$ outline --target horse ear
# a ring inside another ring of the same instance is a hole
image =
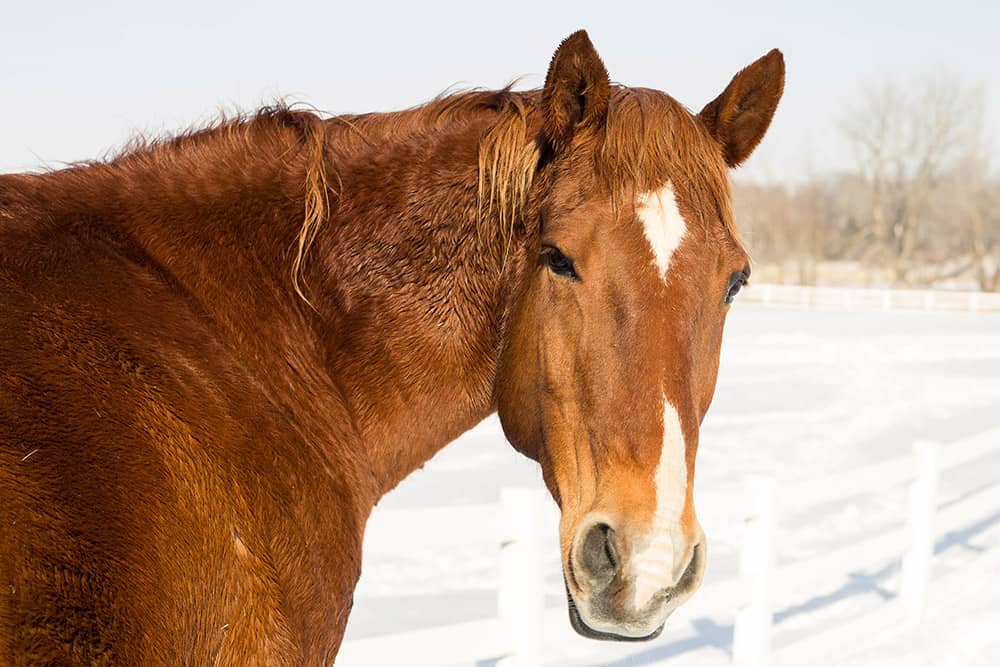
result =
[[[736,167],[748,157],[763,137],[770,123],[783,91],[785,69],[783,55],[779,50],[775,49],[736,74],[722,94],[703,108],[698,117],[722,147],[726,163],[731,167]]]
[[[607,116],[610,93],[610,83],[608,73],[585,30],[579,30],[568,37],[560,44],[553,57],[547,74],[542,96],[542,104],[545,135],[557,151],[567,147],[579,128],[602,126]]]

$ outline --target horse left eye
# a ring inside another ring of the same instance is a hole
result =
[[[736,295],[747,282],[747,275],[743,272],[738,272],[733,274],[730,278],[729,286],[723,303],[728,304],[732,303]]]

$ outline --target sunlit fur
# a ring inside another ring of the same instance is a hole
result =
[[[561,538],[566,566],[579,521],[592,511],[604,512],[627,540],[648,538],[656,507],[655,477],[664,439],[664,400],[675,406],[685,441],[687,488],[680,520],[686,541],[698,541],[692,496],[697,431],[714,389],[727,276],[746,262],[730,217],[724,155],[742,156],[745,146],[728,149],[730,127],[757,141],[768,123],[743,124],[730,107],[747,105],[739,94],[715,105],[711,123],[698,119],[661,92],[615,87],[584,88],[566,78],[604,71],[584,32],[564,42],[544,91],[459,92],[405,112],[323,118],[312,112],[277,108],[170,139],[137,143],[112,159],[47,173],[0,176],[0,526],[0,664],[111,664],[329,665],[340,646],[360,568],[364,524],[378,499],[450,441],[498,408],[510,441],[537,460],[562,511]],[[663,281],[635,213],[639,198],[670,180],[688,228]],[[617,615],[634,593],[627,583],[608,604],[604,628],[624,636],[644,632],[654,616]],[[553,275],[540,258],[543,240],[560,243],[581,273],[577,282]],[[780,77],[780,55],[753,66],[740,90],[760,91],[752,80]],[[606,107],[573,108],[580,98],[562,89],[602,91]],[[573,595],[587,595],[567,577]]]

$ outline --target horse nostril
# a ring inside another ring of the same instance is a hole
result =
[[[580,545],[579,561],[580,569],[591,579],[601,583],[609,583],[617,573],[619,560],[614,542],[615,538],[615,531],[605,523],[598,523],[588,529]]]

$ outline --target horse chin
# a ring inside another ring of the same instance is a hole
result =
[[[629,636],[595,630],[591,628],[585,623],[580,615],[575,603],[567,590],[567,599],[570,622],[574,630],[580,635],[587,638],[606,641],[627,642],[643,642],[652,640],[658,637],[662,632],[666,623],[660,625],[656,630],[649,634],[644,636]]]

